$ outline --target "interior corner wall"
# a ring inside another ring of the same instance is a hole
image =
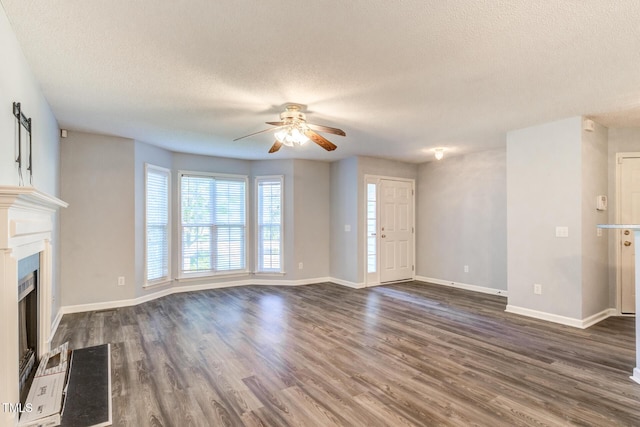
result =
[[[20,101],[23,112],[32,119],[33,129],[32,134],[33,186],[41,191],[60,198],[60,182],[59,177],[60,153],[59,130],[57,121],[42,91],[38,82],[34,76],[11,27],[3,8],[0,5],[0,58],[2,58],[2,72],[0,72],[0,103],[3,112],[0,116],[0,186],[20,186],[17,163],[18,151],[16,118],[12,115],[12,104]],[[59,226],[59,213],[54,216],[54,225],[52,237],[53,276],[52,287],[52,321],[57,314],[60,301],[60,280],[59,261],[60,249]],[[29,175],[27,169],[27,154],[23,151],[23,164],[22,171],[24,183],[29,186]],[[26,151],[26,138],[22,145]]]
[[[507,247],[506,164],[506,148],[484,151],[421,164],[418,171],[417,195],[416,274],[420,276],[502,290],[507,290]],[[464,271],[464,265],[469,266],[469,272]]]
[[[330,227],[330,277],[355,284],[363,283],[359,278],[358,241],[358,184],[358,157],[351,157],[332,162],[330,176],[330,196],[331,204]]]
[[[597,196],[607,194],[608,179],[607,175],[608,131],[606,127],[596,123],[593,131],[582,131],[582,263],[582,309],[581,318],[584,319],[616,306],[610,304],[610,290],[608,274],[608,240],[611,233],[607,230],[600,230],[600,236],[596,225],[607,223],[607,212],[596,210],[596,202]]]
[[[509,306],[575,319],[582,319],[582,168],[581,155],[582,133],[582,117],[575,117],[507,133],[507,267],[508,301]],[[556,226],[568,227],[568,238],[555,237]],[[542,284],[542,295],[533,294],[534,284]]]
[[[61,198],[69,203],[69,207],[61,211],[61,260],[62,306],[69,306],[130,299],[135,296],[135,244],[134,165],[135,149],[133,140],[115,137],[70,131],[61,144]],[[125,286],[118,286],[119,276],[125,277]]]

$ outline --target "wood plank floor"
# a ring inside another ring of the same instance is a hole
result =
[[[506,298],[416,282],[356,290],[328,283],[297,287],[252,286],[177,294],[133,307],[64,316],[54,340],[54,346],[68,340],[73,349],[110,342],[112,346],[113,411],[115,426],[425,426],[446,425],[512,426],[619,425],[640,426],[640,386],[629,379],[635,356],[633,318],[610,318],[585,331],[505,313]]]

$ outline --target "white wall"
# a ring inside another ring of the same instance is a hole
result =
[[[69,131],[61,146],[61,198],[69,203],[69,207],[61,212],[61,257],[62,305],[66,306],[134,298],[135,292],[135,206],[134,165],[135,149],[133,140],[116,137]],[[125,286],[117,286],[119,275],[125,277]]]
[[[582,129],[582,117],[575,117],[507,133],[507,221],[508,285],[509,305],[575,319],[581,319],[582,309],[581,297],[582,277],[582,165],[581,161]],[[569,238],[555,238],[555,226],[568,226]],[[543,295],[533,295],[533,285],[542,284]]]
[[[418,171],[416,220],[417,226],[417,259],[416,274],[424,277],[502,290],[507,290],[506,213],[506,148],[474,153],[421,164]],[[469,265],[469,273],[464,272],[464,265]]]
[[[0,114],[0,186],[19,186],[17,165],[15,161],[17,157],[17,135],[16,120],[12,113],[13,102],[20,102],[24,113],[32,119],[33,177],[33,186],[39,190],[54,196],[60,197],[59,176],[59,131],[57,122],[45,97],[26,60],[11,28],[3,8],[0,6],[0,56],[2,64],[0,75],[0,103],[2,114]],[[52,316],[57,314],[60,299],[59,252],[59,221],[56,217],[54,226],[53,241],[53,299]],[[29,184],[26,155],[23,151],[24,158],[23,169],[24,184]],[[23,150],[27,147],[23,144]]]

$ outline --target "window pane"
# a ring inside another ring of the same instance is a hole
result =
[[[211,270],[212,266],[211,257],[212,259],[211,244],[211,227],[199,227],[183,227],[182,240],[182,253],[183,261],[182,270],[191,272]]]
[[[215,222],[218,224],[245,224],[245,181],[239,181],[217,180],[215,183],[215,202],[216,206],[215,215]]]
[[[168,171],[147,165],[146,170],[146,198],[145,202],[146,246],[146,282],[169,278],[169,194],[170,176]]]
[[[377,269],[377,246],[376,231],[377,227],[376,208],[376,184],[368,183],[367,186],[367,273],[375,273]]]
[[[194,225],[198,224],[202,225],[211,224],[213,220],[213,191],[214,181],[211,177],[183,176],[181,182],[182,220],[182,224],[187,225]]]
[[[258,223],[257,232],[257,243],[258,247],[257,262],[257,271],[282,271],[282,237],[281,233],[282,227],[282,182],[281,178],[265,178],[263,179],[258,179],[258,206],[257,219]]]
[[[245,254],[244,250],[245,230],[243,226],[229,226],[225,227],[217,227],[216,232],[216,269],[222,271],[244,269]]]
[[[226,271],[245,269],[246,249],[246,180],[213,176],[183,175],[181,179],[182,255],[182,272]]]

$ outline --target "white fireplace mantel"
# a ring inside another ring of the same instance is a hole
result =
[[[54,214],[59,208],[68,206],[66,202],[30,187],[20,187],[0,186],[0,403],[15,404],[19,402],[18,355],[18,261],[34,254],[40,254],[40,269],[38,295],[39,322],[38,327],[38,358],[50,350],[52,295],[52,261],[51,238],[54,227]],[[12,426],[17,424],[18,414],[10,411],[5,411],[0,408],[0,425]]]

